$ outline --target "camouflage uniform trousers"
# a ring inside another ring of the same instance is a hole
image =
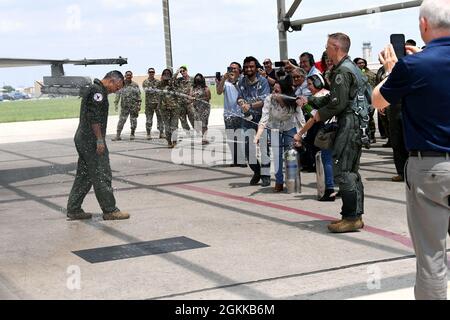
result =
[[[193,108],[194,110],[194,123],[201,123],[201,127],[203,130],[207,130],[209,117],[210,115],[210,105],[208,104],[194,104]]]
[[[81,207],[84,199],[93,185],[95,194],[103,213],[112,213],[120,210],[116,207],[116,202],[113,194],[112,183],[112,175],[110,165],[108,148],[102,156],[97,155],[94,143],[92,147],[87,146],[86,142],[75,141],[76,146],[79,156],[76,177],[69,196],[67,208],[68,213],[79,213],[83,212]]]
[[[136,107],[130,107],[126,106],[128,107],[122,107],[120,113],[119,120],[117,128],[117,132],[122,132],[124,126],[128,118],[129,115],[130,117],[130,121],[132,133],[136,130],[137,126],[137,119],[139,115],[139,109]]]
[[[184,102],[180,102],[179,109],[179,119],[184,130],[188,131],[191,129],[188,123],[187,119],[189,119],[189,123],[190,121],[192,127],[194,127],[195,120],[194,117],[194,111],[191,103],[190,103],[186,101],[182,101]]]
[[[164,125],[160,110],[159,103],[147,103],[145,106],[146,123],[146,127],[147,133],[150,133],[153,125],[153,117],[154,113],[156,113],[157,121],[157,128],[162,134],[164,131]]]
[[[164,124],[166,139],[168,143],[175,142],[177,142],[177,132],[178,128],[179,112],[177,108],[162,108],[161,110],[161,114]]]

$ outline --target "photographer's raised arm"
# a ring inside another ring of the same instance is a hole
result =
[[[216,93],[219,95],[223,94],[224,90],[225,81],[229,78],[227,76],[228,74],[226,72],[220,81],[217,81],[216,79]]]
[[[385,84],[389,77],[388,77],[396,65],[398,61],[397,57],[393,48],[390,43],[379,55],[379,59],[380,63],[384,66],[385,73],[387,77],[377,85],[373,91],[372,96],[372,103],[373,107],[377,109],[382,110],[389,106],[390,104],[385,98],[382,94],[380,88]],[[408,50],[412,51],[411,47],[409,46]]]

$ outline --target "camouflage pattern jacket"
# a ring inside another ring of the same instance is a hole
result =
[[[143,83],[143,87],[145,94],[145,104],[148,105],[155,103],[159,103],[160,97],[160,95],[156,92],[152,90],[158,90],[160,82],[160,81],[156,79],[150,80],[151,79],[146,79]]]
[[[132,81],[129,83],[125,82],[125,84],[123,88],[116,95],[116,97],[114,103],[117,106],[120,100],[121,109],[122,108],[139,109],[141,104],[141,93],[138,84]]]

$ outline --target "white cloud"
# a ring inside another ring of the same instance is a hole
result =
[[[22,29],[23,27],[23,23],[21,22],[10,19],[1,19],[0,24],[0,33],[9,33],[18,31]]]
[[[66,20],[66,29],[69,31],[77,31],[81,29],[81,9],[79,5],[71,5],[67,7],[66,12],[68,16]]]
[[[158,0],[129,0],[125,1],[109,0],[101,0],[102,5],[105,7],[112,9],[122,9],[127,8],[131,6],[138,6],[142,7],[160,3],[160,1]]]
[[[159,15],[153,12],[147,12],[138,15],[139,20],[142,20],[144,24],[148,26],[153,27],[160,25],[162,25],[162,15]]]
[[[224,4],[228,5],[232,5],[243,6],[255,5],[261,2],[257,0],[222,0]]]

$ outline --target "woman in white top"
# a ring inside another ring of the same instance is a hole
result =
[[[258,131],[253,142],[258,143],[265,129],[271,130],[271,140],[274,154],[275,172],[276,182],[274,191],[279,192],[283,191],[283,185],[284,181],[283,172],[283,152],[289,149],[293,144],[293,137],[305,125],[305,119],[302,111],[295,101],[295,95],[292,86],[292,78],[288,77],[278,82],[274,87],[274,93],[266,98],[262,111],[262,117],[259,123]]]

